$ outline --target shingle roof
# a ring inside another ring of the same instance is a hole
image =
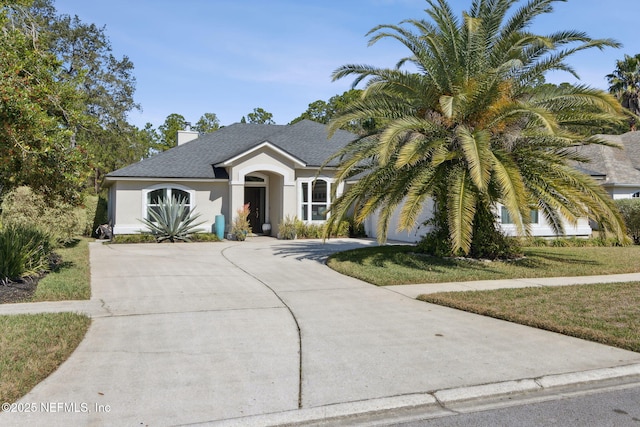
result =
[[[609,142],[619,145],[621,148],[610,147],[599,145],[589,145],[581,146],[576,148],[580,154],[590,160],[588,163],[582,163],[578,165],[580,169],[593,176],[604,176],[605,178],[603,183],[623,185],[632,184],[640,185],[640,132],[629,132],[622,135],[599,135],[597,136]]]
[[[144,178],[228,178],[225,173],[214,166],[241,154],[263,143],[268,142],[301,160],[308,166],[315,167],[322,165],[326,159],[358,136],[338,129],[329,140],[326,126],[309,120],[304,120],[292,125],[269,125],[238,123],[223,128],[213,133],[205,134],[194,140],[108,174],[107,178],[118,178],[131,177]]]

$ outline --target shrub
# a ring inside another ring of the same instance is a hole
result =
[[[251,230],[248,218],[250,211],[249,202],[240,208],[236,210],[237,215],[234,219],[231,229],[231,234],[233,234],[236,240],[240,241],[244,241],[246,237]]]
[[[356,223],[354,218],[352,217],[348,217],[350,218],[347,218],[349,229],[348,228],[348,233],[349,237],[357,238],[362,237],[367,237],[365,230],[365,227],[363,223]],[[338,226],[342,225],[342,223]]]
[[[349,237],[350,224],[349,221],[341,221],[335,229],[335,231],[328,236],[325,236],[326,224],[307,224],[296,217],[292,218],[288,216],[279,224],[279,229],[278,238],[283,240],[304,239],[317,239],[327,237]]]
[[[279,230],[277,238],[285,240],[292,240],[296,239],[297,235],[297,230],[298,222],[301,222],[296,217],[292,218],[288,216],[280,222],[279,226]]]
[[[472,241],[469,253],[465,256],[478,259],[512,259],[520,257],[522,253],[519,240],[505,235],[496,222],[494,213],[485,209],[478,209],[475,214]],[[417,245],[417,251],[438,257],[454,257],[464,254],[460,253],[452,253],[446,211],[436,211],[433,217],[423,224],[431,227],[431,231],[425,235]]]
[[[520,246],[535,247],[608,247],[625,246],[626,244],[613,237],[592,237],[588,238],[572,237],[546,238],[538,237],[519,238],[519,242]]]
[[[549,246],[549,240],[542,237],[528,236],[530,237],[521,237],[517,238],[520,246],[525,247],[544,247]]]
[[[56,243],[65,244],[70,242],[84,231],[86,221],[82,219],[85,214],[81,209],[64,202],[59,199],[47,200],[41,195],[33,192],[31,188],[23,186],[15,189],[7,194],[2,203],[1,222],[6,225],[11,224],[29,227],[34,226],[53,238]]]
[[[349,220],[345,220],[340,222],[334,232],[328,237],[366,237],[366,234],[364,232],[364,225],[361,224],[362,230],[361,234],[357,229],[355,234],[352,235],[352,231],[353,227],[351,222]]]
[[[324,229],[323,225],[315,224],[306,224],[300,220],[296,220],[296,228],[297,238],[304,239],[317,239],[323,237]]]
[[[45,233],[36,227],[13,224],[3,227],[0,231],[0,282],[4,282],[41,274],[48,271],[51,252],[50,237]]]
[[[220,240],[217,235],[218,234],[212,233],[197,233],[192,235],[191,236],[191,241],[196,242],[219,242]]]
[[[615,202],[622,216],[627,228],[628,233],[633,240],[635,244],[640,244],[640,199],[636,198],[631,199],[624,199],[616,200]]]
[[[193,215],[193,209],[190,210],[185,201],[173,198],[166,200],[160,198],[157,210],[149,210],[150,219],[145,218],[140,221],[148,227],[149,231],[156,239],[158,243],[165,241],[175,242],[176,241],[190,241],[190,235],[197,232],[197,227],[204,222],[193,223],[201,214]]]
[[[111,243],[123,244],[132,243],[148,243],[157,242],[156,238],[152,234],[146,233],[142,233],[140,234],[124,234],[114,235]]]

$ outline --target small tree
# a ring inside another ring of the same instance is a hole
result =
[[[241,123],[268,124],[275,124],[275,121],[273,119],[273,114],[261,108],[254,108],[253,112],[248,114],[246,118],[243,116],[241,120]]]
[[[220,122],[215,113],[205,113],[196,123],[192,129],[196,131],[202,133],[210,133],[215,131],[220,128]]]
[[[159,141],[155,147],[158,151],[165,151],[176,146],[177,144],[177,131],[184,130],[187,125],[186,119],[181,114],[173,113],[166,118],[164,123],[158,127],[159,135]]]
[[[624,199],[616,200],[616,204],[626,225],[628,233],[633,240],[635,244],[640,244],[640,199],[636,198],[631,199]]]

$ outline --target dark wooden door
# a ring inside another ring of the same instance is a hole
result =
[[[250,203],[249,207],[250,211],[248,219],[253,233],[259,234],[262,233],[262,224],[264,224],[266,219],[265,212],[265,201],[266,187],[245,187],[245,204]]]

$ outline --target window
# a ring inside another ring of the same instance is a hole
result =
[[[512,224],[514,223],[507,209],[503,206],[501,208],[501,223],[504,224]],[[530,212],[530,223],[533,224],[538,224],[539,222],[539,211],[536,209],[532,209]]]
[[[330,204],[330,197],[332,188],[332,183],[324,179],[320,179],[313,181],[301,182],[301,189],[300,218],[304,221],[325,221]]]
[[[149,211],[159,212],[160,202],[162,200],[169,200],[170,198],[179,201],[184,201],[188,208],[191,209],[191,195],[188,191],[172,187],[165,187],[148,191],[146,199],[146,207],[145,212],[146,216],[150,221],[153,218],[149,215]]]

